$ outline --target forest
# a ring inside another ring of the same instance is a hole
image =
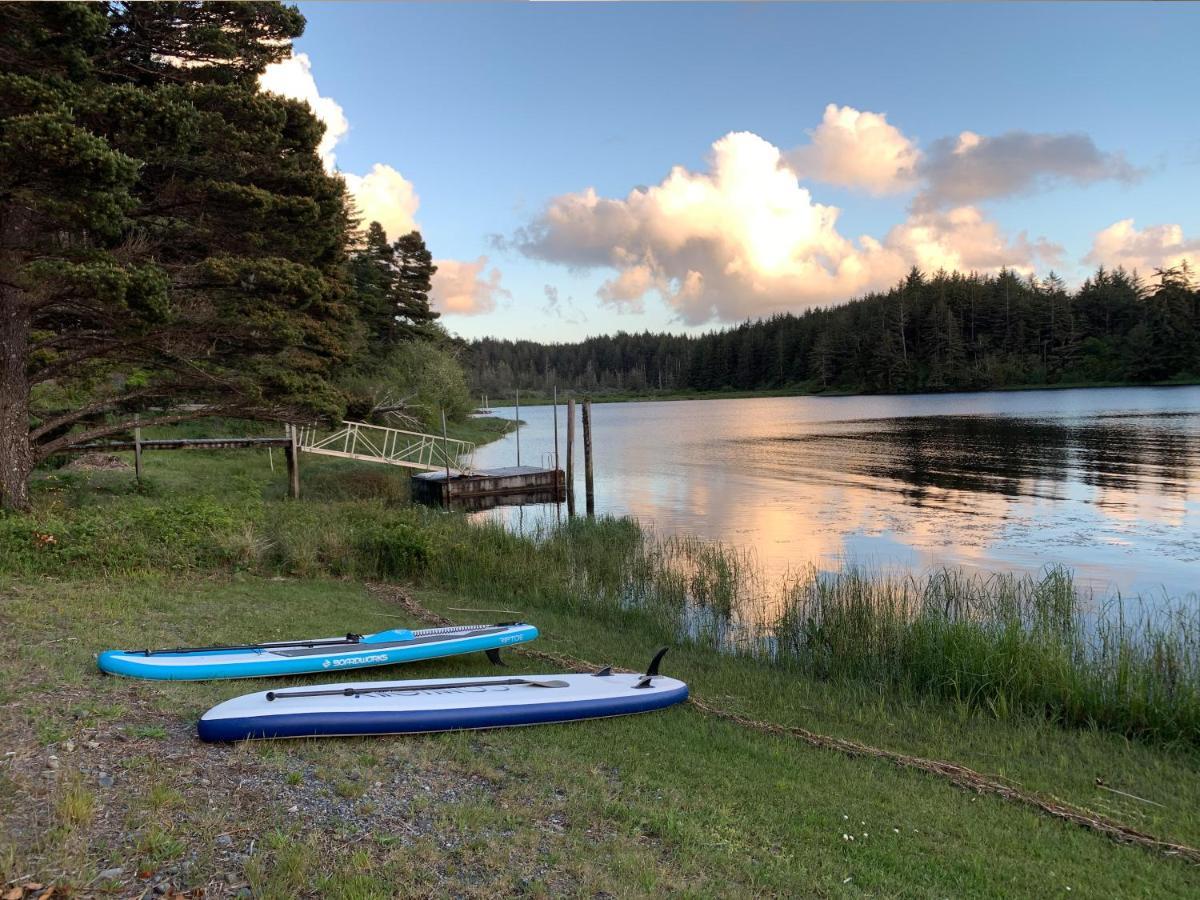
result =
[[[473,388],[497,396],[510,389],[548,390],[552,387],[602,393],[787,390],[886,393],[965,390],[1067,384],[1144,384],[1200,378],[1200,295],[1193,272],[1185,266],[1158,271],[1151,283],[1123,269],[1097,271],[1074,291],[1055,275],[1039,281],[1006,270],[994,275],[912,271],[897,286],[834,307],[782,314],[699,335],[617,333],[568,344],[488,339],[473,341],[466,361]]]

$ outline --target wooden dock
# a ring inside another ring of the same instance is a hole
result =
[[[477,470],[464,474],[451,472],[448,479],[445,470],[419,473],[411,477],[412,499],[433,506],[455,506],[478,510],[501,505],[517,505],[525,503],[560,502],[565,498],[565,478],[562,470],[529,466],[514,466]]]

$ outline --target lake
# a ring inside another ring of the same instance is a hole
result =
[[[687,533],[753,550],[764,573],[774,576],[812,564],[832,569],[848,562],[881,571],[922,570],[949,565],[975,570],[1036,572],[1051,564],[1066,564],[1096,594],[1188,595],[1200,591],[1200,386],[893,396],[793,397],[597,404],[593,406],[596,513],[631,516],[659,533]],[[520,450],[522,463],[553,465],[553,408],[521,408]],[[546,505],[496,508],[474,515],[525,530],[565,517],[565,508]],[[516,434],[476,451],[477,467],[515,464]],[[581,429],[577,426],[577,510],[584,509]],[[565,466],[565,406],[559,408],[560,453]],[[498,408],[494,414],[513,417],[513,408]]]

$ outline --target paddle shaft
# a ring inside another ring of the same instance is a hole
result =
[[[419,685],[415,686],[409,685],[384,686],[369,688],[347,688],[335,690],[291,691],[280,693],[267,691],[266,698],[269,702],[277,699],[324,696],[357,696],[363,694],[390,692],[415,692],[431,690],[442,690],[472,687],[505,686],[516,686],[523,685],[550,688],[567,687],[569,682],[557,680],[543,681],[519,678],[462,682],[449,682]]]
[[[363,643],[364,634],[347,633],[346,637],[321,641],[298,641],[267,643],[256,643],[237,645],[214,645],[210,646],[131,650],[125,652],[143,654],[147,656],[163,653],[187,653],[271,649],[310,648],[328,646],[345,646]],[[475,631],[521,624],[516,622],[506,622],[493,625],[459,626],[465,632],[458,637],[469,637]],[[435,631],[442,629],[431,629]]]
[[[327,646],[338,646],[355,645],[362,642],[363,635],[348,634],[345,638],[332,639],[321,641],[297,641],[270,643],[257,643],[238,645],[217,645],[197,647],[186,647],[138,650],[126,652],[143,654],[147,656],[162,653],[192,653],[222,651],[255,650],[261,649],[308,648]]]

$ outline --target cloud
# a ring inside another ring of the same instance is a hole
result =
[[[916,168],[924,184],[914,203],[915,208],[924,209],[971,204],[984,200],[1029,193],[1065,182],[1081,186],[1104,180],[1115,180],[1131,184],[1143,174],[1120,154],[1100,152],[1090,137],[1082,134],[1037,134],[1014,130],[994,137],[982,136],[966,130],[957,136],[935,140]]]
[[[587,316],[575,303],[573,297],[568,297],[565,302],[561,300],[557,286],[549,284],[544,284],[544,292],[547,300],[546,305],[541,308],[544,315],[557,317],[569,324],[581,324],[587,322]]]
[[[420,227],[415,218],[421,202],[414,185],[391,165],[376,162],[367,174],[341,173],[352,196],[360,218],[365,223],[379,221],[389,237],[395,239]],[[312,64],[307,54],[300,53],[267,67],[258,83],[263,90],[308,103],[314,113],[327,127],[318,149],[325,167],[331,173],[337,171],[335,147],[349,131],[349,124],[341,106],[331,98],[321,95],[312,72]],[[498,297],[512,296],[501,285],[501,272],[495,268],[484,274],[487,258],[482,256],[472,263],[446,259],[435,261],[439,269],[433,279],[431,298],[436,308],[447,314],[472,315],[489,312],[496,307]]]
[[[354,198],[359,216],[365,224],[377,220],[393,240],[419,228],[415,218],[420,202],[413,183],[404,178],[398,171],[389,165],[376,163],[368,174],[364,176],[345,173],[343,177]]]
[[[342,173],[364,223],[378,220],[392,240],[418,228],[415,217],[420,201],[413,184],[389,164],[376,163],[366,175]],[[307,54],[300,53],[268,66],[258,81],[262,90],[308,103],[314,114],[327,127],[318,149],[326,170],[332,173],[337,171],[335,147],[349,132],[349,124],[342,108],[334,99],[321,95],[312,72],[311,60]]]
[[[884,242],[887,251],[925,271],[994,272],[1006,267],[1028,275],[1035,273],[1035,263],[1054,265],[1062,261],[1063,247],[1044,239],[1030,240],[1024,231],[1012,239],[1006,238],[997,224],[987,218],[976,206],[961,206],[942,212],[914,213],[903,223],[892,228]]]
[[[896,282],[912,265],[990,271],[1007,266],[1031,272],[1039,257],[1058,253],[1055,246],[1021,236],[1011,241],[977,209],[966,205],[943,212],[917,212],[880,241],[867,235],[852,241],[837,231],[839,209],[816,202],[776,147],[756,134],[736,131],[713,143],[708,171],[694,172],[676,166],[661,183],[632,191],[623,199],[601,198],[593,188],[553,198],[537,218],[515,234],[509,244],[530,257],[583,269],[606,268],[616,273],[598,291],[601,302],[637,312],[648,294],[657,293],[685,322],[700,323],[715,317],[726,321],[834,302]]]
[[[898,129],[887,122],[886,115],[829,104],[825,109],[822,123],[810,132],[811,142],[788,153],[786,157],[788,164],[800,177],[877,194],[891,193],[911,188],[920,154],[914,143]]]
[[[336,166],[335,147],[349,131],[349,123],[341,106],[331,98],[321,96],[313,76],[310,57],[304,53],[299,53],[279,62],[269,65],[258,80],[261,90],[308,103],[313,112],[325,126],[325,133],[318,147],[318,151],[327,170],[333,172]]]
[[[1116,222],[1095,234],[1091,250],[1083,260],[1092,265],[1102,265],[1112,268],[1120,266],[1143,275],[1151,275],[1155,270],[1176,267],[1185,262],[1195,271],[1200,271],[1200,239],[1186,239],[1179,224],[1152,225],[1140,230],[1134,226],[1134,219],[1128,218]]]
[[[495,267],[485,274],[488,258],[480,255],[473,263],[446,259],[435,260],[438,269],[433,278],[431,297],[432,305],[444,314],[453,315],[476,315],[488,313],[494,310],[500,297],[511,297],[511,293],[501,286],[501,272]]]

